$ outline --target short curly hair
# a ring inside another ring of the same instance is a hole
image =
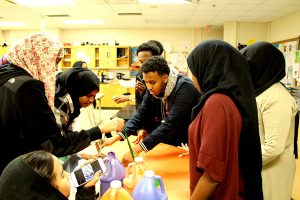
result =
[[[160,51],[159,47],[156,44],[147,42],[146,43],[142,43],[142,44],[138,46],[137,51],[137,55],[139,52],[150,51],[152,54],[152,56],[160,55],[160,53],[159,55]]]
[[[159,49],[160,50],[159,55],[163,55],[162,54],[164,50],[164,48],[162,44],[162,43],[156,40],[150,40],[146,43],[154,43]]]
[[[153,56],[149,58],[143,63],[141,70],[142,73],[155,72],[156,72],[161,75],[165,74],[169,75],[170,71],[170,69],[168,65],[166,60],[160,56]]]

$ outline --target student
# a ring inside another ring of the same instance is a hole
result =
[[[152,108],[148,111],[147,119],[145,119],[148,123],[144,124],[144,127],[141,127],[138,134],[145,135],[146,133],[146,135],[151,132],[160,124],[161,106],[160,100],[154,97],[151,97],[152,104]],[[163,49],[162,45],[157,46],[156,43],[150,41],[155,41],[153,40],[149,41],[138,46],[137,50],[137,54],[139,58],[139,61],[141,65],[149,58],[156,55],[158,56],[162,53]],[[136,106],[136,110],[138,109],[141,104],[143,100],[143,97],[146,91],[146,86],[143,80],[141,73],[136,74],[135,98]],[[103,142],[103,146],[109,145],[120,139],[117,135],[113,137],[104,139]],[[127,95],[122,95],[114,98],[115,103],[121,103],[126,101],[130,99],[131,97]],[[137,140],[134,142],[136,143],[139,141]],[[157,43],[159,43],[158,40]],[[161,46],[161,48],[158,47]]]
[[[154,40],[149,41],[138,46],[137,50],[137,54],[139,59],[139,64],[141,65],[150,57],[157,55],[161,55],[162,51],[163,53],[163,48],[161,43],[159,41],[153,42]],[[145,94],[146,87],[142,80],[143,80],[141,73],[138,73],[136,76],[135,96],[136,109],[138,108],[141,103],[143,99],[143,95]],[[123,103],[132,99],[132,96],[128,95],[121,95],[114,97],[114,101],[119,104],[119,103]],[[157,43],[160,43],[160,45],[157,45]]]
[[[16,158],[9,163],[3,171],[0,180],[0,193],[1,199],[20,199],[27,200],[25,199],[54,200],[67,200],[70,195],[71,184],[70,181],[70,174],[63,170],[62,166],[58,158],[50,153],[43,150],[38,150],[27,153]],[[95,185],[99,178],[99,173],[96,173],[94,179],[84,185],[77,188],[76,200],[92,200],[96,199],[95,189]]]
[[[85,148],[94,140],[100,139],[103,133],[113,130],[122,130],[124,124],[112,122],[89,130],[82,130],[79,135],[77,131],[62,136],[61,131],[57,124],[53,113],[54,105],[55,75],[56,66],[63,57],[63,48],[60,43],[54,40],[45,33],[34,33],[20,40],[11,46],[8,55],[9,60],[11,64],[0,69],[0,103],[1,107],[0,114],[0,128],[1,132],[0,153],[1,160],[0,167],[0,172],[2,172],[3,168],[13,159],[24,153],[35,150],[42,149],[46,150],[59,157],[69,155]]]
[[[263,200],[261,174],[262,165],[256,105],[249,68],[246,61],[240,53],[233,47],[229,44],[223,41],[213,40],[208,40],[197,45],[190,54],[187,59],[188,66],[192,74],[192,78],[197,88],[202,93],[198,103],[193,109],[192,118],[193,120],[189,127],[190,189],[191,200],[213,199],[232,200],[238,200],[242,199],[251,200]]]
[[[82,61],[76,61],[73,65],[72,67],[79,67],[86,68],[87,70],[88,67],[86,62]]]
[[[171,71],[165,59],[159,56],[154,56],[147,59],[143,64],[141,70],[147,89],[141,105],[135,114],[126,124],[126,130],[128,135],[135,134],[148,123],[147,119],[149,113],[153,107],[153,103],[152,98],[156,98],[161,108],[159,117],[160,123],[153,128],[154,130],[148,134],[140,133],[138,135],[137,144],[132,147],[136,154],[138,154],[143,151],[147,152],[160,143],[164,143],[176,146],[187,142],[188,134],[188,127],[191,121],[190,115],[194,106],[196,105],[200,95],[196,88],[190,79],[180,74],[177,74]],[[129,151],[123,156],[123,163],[126,164],[133,161]],[[124,138],[124,135],[120,134],[119,139]]]
[[[263,164],[262,178],[263,184],[264,199],[269,200],[284,200],[291,199],[296,167],[296,163],[294,153],[294,144],[295,122],[295,116],[297,112],[297,107],[295,99],[291,95],[286,88],[280,81],[286,76],[285,67],[285,60],[282,52],[268,42],[258,42],[241,50],[241,52],[247,60],[250,66],[256,99],[257,105],[261,145]]]
[[[55,107],[54,112],[56,119],[57,124],[58,124],[61,131],[62,136],[65,136],[70,133],[74,132],[73,124],[74,120],[79,116],[80,112],[80,108],[85,108],[93,104],[96,95],[99,91],[99,86],[100,82],[98,77],[91,71],[82,67],[73,67],[63,72],[56,77]],[[119,118],[115,118],[108,122],[110,124],[114,123],[118,126],[123,127],[124,125],[124,120]],[[86,138],[81,140],[82,145],[90,143],[90,139]],[[67,164],[71,164],[71,168],[67,171],[71,172],[76,166],[75,163],[71,163],[67,162]],[[80,154],[84,158],[89,160],[90,156],[85,154]],[[89,128],[87,131],[93,131],[93,129],[98,128],[98,126]],[[82,146],[78,146],[79,149],[74,148],[73,150],[76,152],[80,150]],[[106,130],[102,129],[102,133],[110,132],[112,130]]]

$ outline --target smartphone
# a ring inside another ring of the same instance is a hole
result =
[[[136,79],[141,82],[143,82],[141,78],[138,76],[136,76]]]
[[[100,175],[106,172],[106,167],[102,158],[98,158],[98,159],[81,167],[81,168],[74,170],[71,174],[71,179],[74,186],[74,187],[78,187],[86,183],[94,178],[94,174],[99,171],[100,173]]]

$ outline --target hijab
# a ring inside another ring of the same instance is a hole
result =
[[[94,90],[99,90],[99,86],[100,82],[98,77],[91,71],[87,69],[80,67],[73,67],[63,72],[57,76],[56,81],[56,87],[55,98],[61,97],[69,93],[72,99],[74,106],[74,110],[73,115],[74,118],[78,116],[80,112],[81,107],[79,103],[79,97],[88,95],[88,94]]]
[[[72,67],[82,67],[83,64],[87,62],[81,61],[76,61],[73,65]]]
[[[53,39],[45,33],[34,33],[18,41],[11,46],[8,53],[8,58],[11,63],[25,70],[35,79],[39,80],[43,82],[45,87],[45,94],[48,100],[49,105],[53,110],[54,106],[54,99],[55,81],[56,59],[63,57],[63,48],[61,44],[57,41]]]
[[[280,82],[284,78],[286,74],[285,69],[285,59],[281,51],[268,42],[258,42],[254,44],[244,48],[240,51],[245,57],[249,64],[252,77],[254,86],[255,94],[257,96],[264,92],[267,89],[275,83]]]
[[[240,51],[244,56],[248,62],[251,72],[255,91],[255,95],[258,96],[274,84],[280,82],[284,78],[286,74],[285,69],[285,60],[284,56],[281,51],[271,44],[267,42],[258,42],[252,45],[248,46]],[[294,138],[294,150],[295,158],[298,158],[298,145],[297,143],[298,139],[298,135],[299,117],[297,112],[295,121]]]
[[[0,195],[1,199],[16,199],[29,200],[33,199],[46,200],[67,200],[67,198],[43,178],[34,171],[22,160],[21,155],[10,162],[3,171],[0,178]]]
[[[244,178],[245,194],[245,199],[258,200],[263,199],[261,174],[262,166],[262,160],[258,126],[258,118],[255,98],[248,64],[245,59],[236,49],[226,42],[217,40],[208,40],[197,45],[190,54],[187,59],[188,66],[192,73],[197,79],[203,93],[199,99],[198,103],[193,110],[192,115],[193,120],[198,115],[208,98],[215,93],[221,93],[230,97],[237,106],[242,116],[242,127],[239,145],[239,163],[243,178]]]

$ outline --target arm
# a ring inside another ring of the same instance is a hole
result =
[[[39,147],[48,151],[58,156],[62,156],[72,154],[88,146],[91,140],[100,139],[101,135],[98,127],[87,131],[81,131],[80,134],[74,132],[67,136],[63,137],[60,132],[60,130],[56,123],[54,115],[48,104],[46,96],[45,98],[44,85],[39,81],[34,80],[25,82],[16,94],[15,98],[17,102],[16,107],[20,116],[23,120],[21,125],[26,132],[26,143],[30,144],[34,148]]]
[[[143,127],[144,127],[144,123],[148,123],[143,119],[146,119],[147,113],[149,113],[150,106],[148,106],[152,103],[151,100],[151,95],[147,90],[142,101],[142,102],[139,108],[136,112],[133,117],[129,119],[125,126],[128,136],[134,134],[136,134],[137,131]]]
[[[260,125],[260,137],[264,137],[260,140],[262,141],[261,146],[262,151],[263,165],[267,164],[275,159],[284,151],[286,147],[291,141],[292,144],[292,136],[294,133],[294,120],[296,112],[295,106],[294,102],[290,100],[290,94],[286,95],[280,92],[276,92],[278,93],[271,96],[267,96],[263,92],[262,96],[257,96],[258,105],[261,118],[258,123],[263,123],[262,126]]]
[[[144,151],[147,151],[151,149],[161,142],[167,143],[168,140],[173,137],[181,138],[186,140],[180,142],[186,142],[187,138],[188,125],[189,125],[191,117],[191,113],[192,109],[198,100],[199,94],[196,88],[191,84],[186,82],[181,84],[178,88],[174,88],[174,90],[168,98],[169,110],[169,114],[166,118],[164,123],[162,123],[151,133],[139,144],[143,147]]]
[[[199,180],[193,193],[190,198],[190,200],[209,200],[212,195],[217,188],[217,187],[219,183],[211,178],[207,172],[204,172],[204,173]]]

